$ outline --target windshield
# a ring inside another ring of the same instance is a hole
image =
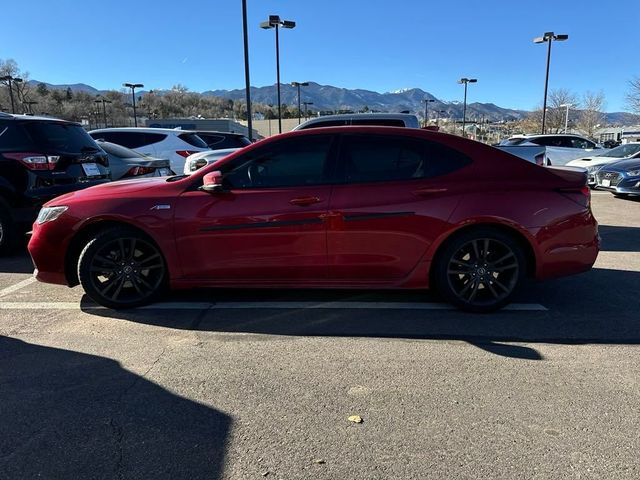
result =
[[[604,157],[623,158],[630,157],[640,152],[640,144],[625,144],[614,148],[598,156]]]
[[[78,125],[59,122],[44,122],[28,121],[22,123],[22,127],[34,141],[38,145],[50,150],[63,152],[74,153],[99,150],[95,142],[86,132],[83,128]]]

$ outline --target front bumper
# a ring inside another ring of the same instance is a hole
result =
[[[619,177],[611,184],[606,186],[603,183],[604,178],[598,175],[596,186],[600,189],[608,190],[613,193],[626,194],[633,194],[640,195],[640,177],[626,177],[622,174],[618,173]]]

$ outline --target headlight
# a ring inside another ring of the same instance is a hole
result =
[[[54,207],[43,207],[40,211],[36,220],[37,223],[41,225],[47,222],[54,221],[69,208],[66,206],[58,206]]]
[[[639,176],[640,176],[640,169],[637,169],[633,170],[627,171],[627,174],[632,177]]]

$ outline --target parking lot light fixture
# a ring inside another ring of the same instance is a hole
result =
[[[466,115],[467,93],[467,88],[469,83],[476,83],[478,79],[472,78],[468,78],[464,77],[457,81],[460,84],[464,84],[464,94],[463,111],[462,134],[462,136],[466,138],[466,133],[465,129],[466,123]]]
[[[548,43],[545,82],[542,116],[541,134],[545,134],[546,128],[546,113],[547,99],[549,75],[551,52],[551,46],[553,41],[564,41],[568,40],[568,34],[556,34],[553,32],[545,32],[543,36],[534,38],[533,42],[537,44]]]
[[[134,83],[123,83],[123,86],[131,89],[132,95],[134,119],[134,126],[137,127],[137,117],[136,110],[135,89],[138,88],[142,88],[145,86],[142,84],[138,83],[132,84]]]
[[[428,126],[428,104],[431,103],[435,102],[435,100],[433,99],[425,99],[423,100],[425,103],[425,121],[424,125],[425,127]]]
[[[298,124],[302,123],[301,122],[301,87],[303,86],[307,86],[310,84],[307,82],[292,82],[291,84],[292,86],[297,87],[297,92],[298,114],[298,120],[299,120]]]
[[[261,22],[260,27],[264,29],[275,29],[276,60],[277,86],[278,114],[278,119],[279,133],[282,133],[282,122],[281,99],[280,72],[279,38],[279,28],[293,29],[296,25],[295,21],[283,20],[277,15],[270,15],[268,20]]]
[[[305,119],[308,119],[308,106],[315,104],[312,102],[303,102],[303,103],[305,107]]]
[[[107,123],[106,104],[108,103],[112,103],[112,101],[108,100],[107,100],[99,95],[97,95],[97,97],[101,97],[96,99],[94,103],[102,103],[103,109],[103,114],[104,128],[108,127]]]
[[[252,142],[253,140],[252,117],[251,95],[250,90],[249,54],[248,37],[247,5],[247,0],[242,0],[243,31],[244,55],[245,81],[247,112],[248,139]]]
[[[19,83],[23,81],[22,79],[18,77],[14,77],[10,75],[6,75],[2,77],[0,77],[0,81],[6,81],[8,84],[9,91],[12,111],[12,114],[15,114],[15,106],[12,86],[12,82],[15,83]]]

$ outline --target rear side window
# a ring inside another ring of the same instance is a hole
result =
[[[404,121],[397,119],[378,119],[380,120],[372,119],[354,119],[351,124],[355,126],[384,126],[401,127],[405,127]]]
[[[178,135],[180,139],[192,146],[199,148],[207,148],[207,144],[197,135],[193,133],[186,133]]]
[[[340,165],[344,172],[343,177],[347,183],[364,183],[386,181],[408,180],[434,177],[446,174],[470,164],[470,159],[459,152],[435,142],[405,137],[355,136],[344,136],[340,151]]]
[[[22,122],[3,122],[4,126],[0,126],[0,151],[14,151],[28,149],[33,149],[47,152],[52,151],[64,153],[79,153],[88,149],[97,150],[96,144],[83,128],[75,124],[59,122],[39,121],[26,121]]]
[[[163,140],[168,136],[164,134],[139,132],[125,131],[107,131],[103,132],[95,132],[90,135],[96,139],[102,139],[105,141],[117,144],[131,149],[140,148]]]
[[[28,151],[34,148],[33,142],[24,129],[22,129],[18,123],[14,121],[0,121],[0,151],[3,152]]]
[[[236,148],[240,148],[252,144],[247,137],[232,135],[212,134],[198,133],[198,136],[204,140],[209,148],[216,150],[219,149]]]

